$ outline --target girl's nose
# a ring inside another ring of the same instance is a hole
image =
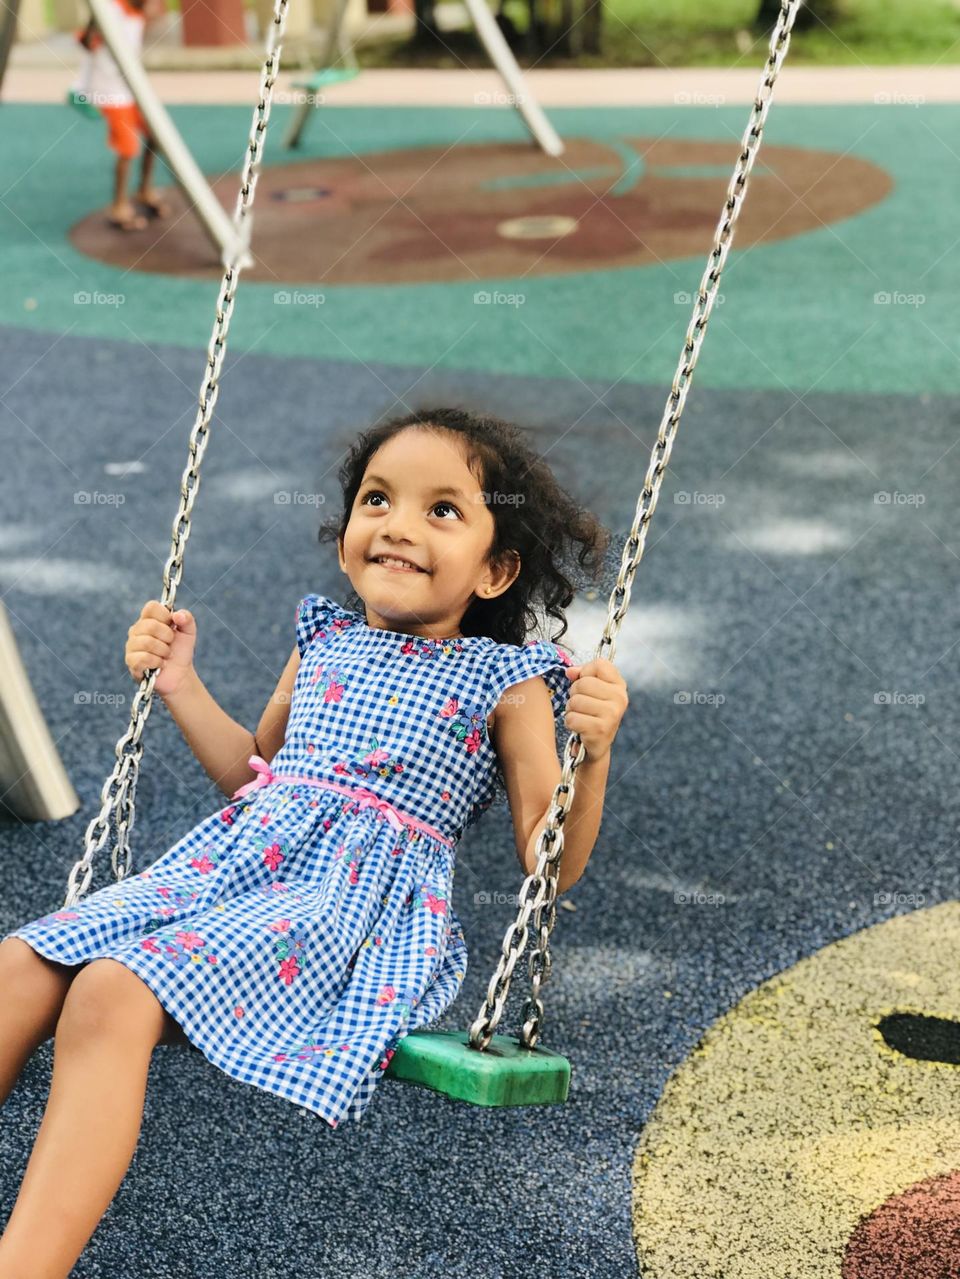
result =
[[[390,512],[387,518],[385,533],[387,540],[392,543],[404,543],[411,544],[413,524],[413,516],[395,510]]]

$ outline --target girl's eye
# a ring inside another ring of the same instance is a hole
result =
[[[461,515],[457,507],[450,503],[445,501],[442,501],[435,504],[433,509],[436,510],[442,508],[446,508],[455,512],[458,518]]]
[[[451,503],[442,501],[434,504],[433,511],[443,508],[453,511],[459,519],[461,514],[458,508]],[[378,490],[374,490],[367,493],[361,500],[360,504],[363,505],[369,502],[371,498],[378,497],[385,499],[385,494]]]

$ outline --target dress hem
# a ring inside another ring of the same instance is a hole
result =
[[[179,1010],[175,1004],[168,1004],[169,993],[156,990],[148,976],[136,969],[123,958],[114,955],[94,956],[89,960],[80,962],[82,967],[98,958],[108,958],[120,963],[137,977],[142,980],[167,1013],[174,1019],[192,1046],[199,1050],[209,1063],[232,1079],[277,1097],[303,1110],[308,1110],[322,1119],[334,1130],[338,1128],[342,1119],[347,1117],[354,1098],[349,1099],[338,1117],[332,1119],[323,1112],[293,1099],[288,1094],[236,1073],[221,1061],[216,1060],[204,1045],[196,1041],[178,1014]],[[55,955],[45,953],[35,940],[15,930],[6,936],[16,937],[29,946],[44,958],[53,962],[66,963]]]

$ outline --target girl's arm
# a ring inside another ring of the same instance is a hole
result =
[[[612,744],[629,702],[625,681],[609,659],[594,659],[581,666],[567,666],[564,673],[573,682],[564,719],[567,730],[579,733],[586,756],[577,769],[572,803],[563,825],[563,846],[557,882],[557,894],[565,892],[580,879],[592,852],[600,826]],[[535,844],[547,823],[547,813],[562,772],[555,748],[555,726],[549,691],[542,677],[534,677],[515,686],[523,690],[523,695],[513,695],[498,703],[494,727],[496,738],[494,745],[501,762],[513,817],[518,854],[527,875],[536,868]]]
[[[531,874],[536,866],[535,846],[546,821],[553,793],[562,776],[555,743],[555,722],[548,688],[541,677],[534,677],[510,687],[510,696],[497,704],[493,740],[501,765],[510,805],[518,855],[525,874]],[[609,752],[600,760],[585,759],[577,769],[573,801],[563,825],[564,844],[557,883],[557,894],[563,894],[581,878],[591,854],[600,828],[609,763]]]
[[[293,686],[299,667],[299,652],[296,646],[261,717],[256,733],[252,733],[228,715],[213,697],[193,667],[176,692],[163,696],[163,701],[183,733],[188,744],[208,775],[227,797],[231,797],[238,788],[255,777],[248,763],[250,755],[259,754],[269,762],[283,744]]]

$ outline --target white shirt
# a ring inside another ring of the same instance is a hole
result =
[[[83,48],[84,57],[80,69],[79,77],[73,87],[74,92],[83,94],[89,102],[98,107],[131,104],[135,101],[117,64],[99,32],[99,40],[92,52]],[[110,0],[122,27],[125,39],[137,58],[141,58],[145,18],[143,14],[121,0]]]

